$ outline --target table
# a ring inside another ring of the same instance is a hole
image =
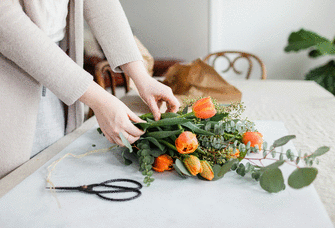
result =
[[[315,151],[318,147],[323,145],[331,147],[331,150],[320,158],[319,173],[314,185],[334,224],[335,224],[335,131],[335,97],[330,93],[313,81],[289,80],[231,80],[228,82],[237,87],[242,93],[242,102],[246,105],[246,110],[243,115],[251,120],[270,120],[283,121],[290,134],[294,134],[298,137],[294,140],[294,145],[296,149],[307,153]],[[141,112],[148,112],[149,110],[140,105],[135,93],[131,92],[128,96],[123,98],[124,102],[135,110],[141,110]]]
[[[334,119],[335,99],[332,95],[313,82],[301,81],[278,81],[268,80],[266,81],[232,81],[231,83],[241,90],[243,95],[242,99],[247,107],[245,114],[252,120],[278,120],[283,121],[290,134],[297,134],[297,139],[293,142],[296,148],[307,152],[315,150],[317,146],[326,145],[332,147],[331,151],[321,158],[318,177],[314,185],[334,224],[334,194],[332,190],[335,182],[333,173],[334,169],[334,138],[334,130],[331,124]],[[0,181],[0,197],[4,195],[50,159],[57,154],[74,140],[79,137],[93,127],[97,123],[93,117],[81,127],[74,132],[66,136],[43,152]],[[139,98],[134,93],[130,93],[123,100],[131,106],[140,112],[145,112],[145,109],[141,110],[142,106],[135,100]]]
[[[313,152],[317,147],[325,145],[331,147],[330,151],[320,158],[320,164],[318,167],[319,173],[314,185],[334,224],[335,224],[335,133],[335,97],[330,93],[313,81],[276,80],[254,81],[232,81],[230,82],[242,91],[242,100],[246,106],[245,116],[252,120],[278,120],[283,121],[290,134],[294,134],[298,137],[293,141],[296,149],[305,152]]]

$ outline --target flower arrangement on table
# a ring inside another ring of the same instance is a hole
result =
[[[279,167],[285,163],[291,164],[297,168],[289,175],[288,184],[293,188],[297,189],[307,186],[313,182],[318,172],[316,168],[311,167],[314,162],[318,163],[317,157],[329,151],[329,147],[320,147],[313,154],[296,155],[289,149],[285,152],[279,152],[275,150],[296,137],[292,135],[285,136],[277,140],[267,150],[267,143],[263,141],[263,135],[255,129],[255,124],[247,119],[240,119],[245,107],[240,103],[221,105],[209,97],[198,99],[190,99],[185,101],[179,112],[175,113],[162,113],[160,121],[155,121],[151,112],[139,117],[147,122],[134,124],[146,132],[132,146],[121,133],[120,136],[125,146],[122,151],[122,155],[127,165],[131,164],[133,159],[138,159],[140,170],[144,176],[144,183],[149,186],[154,180],[153,176],[154,172],[162,172],[173,169],[183,178],[195,176],[203,180],[217,180],[223,177],[228,171],[234,171],[243,177],[249,172],[253,179],[260,182],[260,187],[269,192],[278,192],[285,189],[284,177]],[[264,166],[262,160],[275,160],[272,164]],[[257,158],[248,155],[259,152],[262,156]],[[301,160],[305,160],[306,166],[302,167],[298,166]]]

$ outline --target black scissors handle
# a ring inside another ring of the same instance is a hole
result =
[[[84,186],[72,187],[55,187],[54,189],[61,190],[63,190],[78,191],[96,195],[103,199],[111,201],[127,201],[132,200],[138,198],[142,194],[140,190],[142,188],[142,184],[134,180],[128,179],[112,179],[107,181],[106,181],[99,184],[83,185]],[[126,192],[131,192],[135,193],[135,195],[127,198],[117,198],[107,197],[102,194],[117,193],[128,193]],[[136,185],[136,187],[129,187],[111,184],[109,183],[115,183],[118,182],[126,182],[131,183]],[[103,187],[113,189],[115,190],[94,190],[95,187]],[[47,189],[52,189],[52,188],[47,187]]]

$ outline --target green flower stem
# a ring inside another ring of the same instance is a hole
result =
[[[200,153],[201,154],[207,155],[207,153],[201,149],[200,148],[199,146],[196,150],[196,152]]]
[[[178,129],[183,130],[183,127],[179,124],[177,124]]]
[[[164,140],[158,139],[158,143],[159,142],[165,145],[171,149],[172,149],[178,152],[177,148],[175,146],[168,142]]]

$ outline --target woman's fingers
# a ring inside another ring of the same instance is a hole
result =
[[[153,99],[149,99],[149,102],[148,100],[147,104],[149,107],[153,115],[155,120],[158,121],[160,119],[161,115],[159,108],[156,101]]]
[[[128,110],[127,114],[129,119],[134,122],[136,123],[143,122],[147,122],[143,120],[134,113],[129,109]]]
[[[177,112],[179,110],[180,106],[180,104],[178,100],[175,96],[171,95],[170,97],[166,97],[166,100],[165,100],[167,104],[167,112]]]

